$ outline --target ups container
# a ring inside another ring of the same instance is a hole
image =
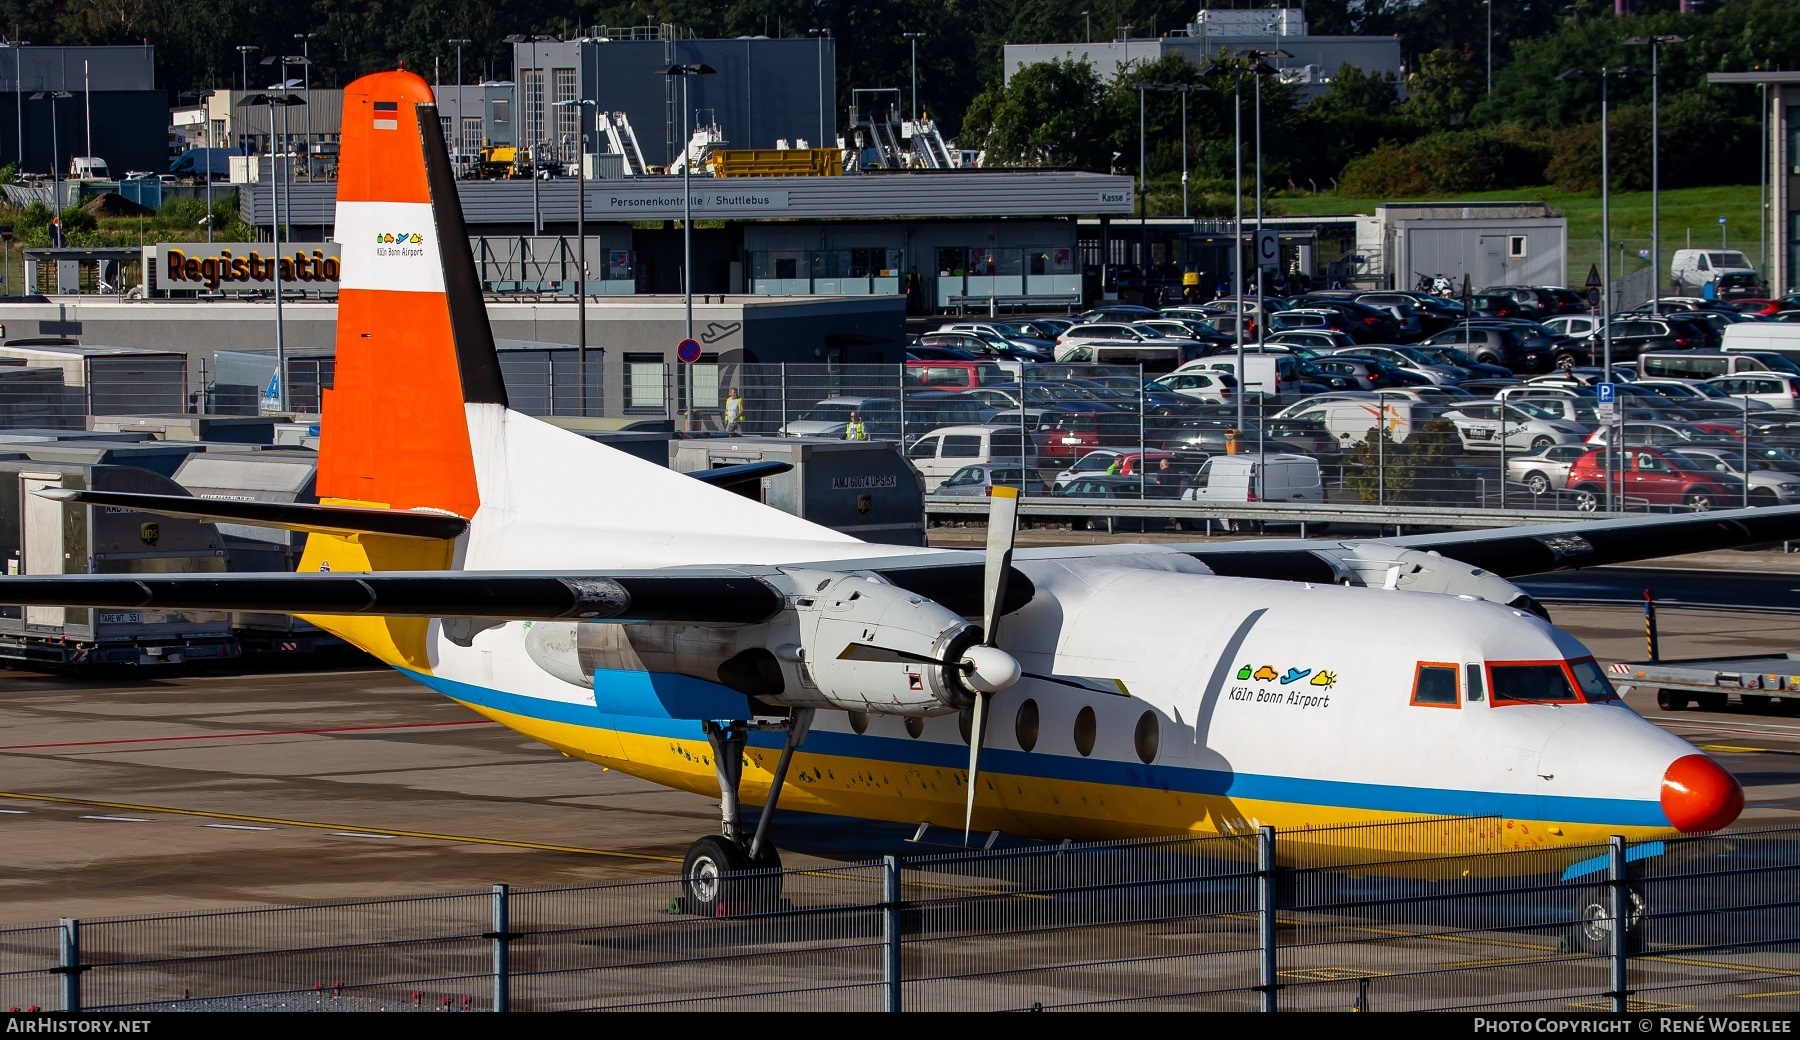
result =
[[[762,461],[784,461],[793,467],[790,471],[761,479],[759,498],[766,504],[868,542],[914,546],[926,545],[923,484],[917,471],[901,456],[898,443],[887,441],[837,441],[793,438],[707,438],[672,441],[671,467],[682,473]]]

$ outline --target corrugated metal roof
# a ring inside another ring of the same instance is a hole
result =
[[[694,178],[691,183],[695,218],[787,219],[1129,215],[1136,201],[1132,177],[1079,172],[1011,170],[982,172],[928,172],[800,178]],[[683,215],[680,178],[658,177],[586,182],[589,221],[677,219]],[[464,181],[459,184],[464,215],[472,233],[480,234],[485,226],[525,226],[533,223],[533,181]],[[335,204],[335,183],[293,183],[288,190],[289,224],[306,227],[331,226]],[[577,185],[571,178],[537,182],[537,212],[544,223],[574,223]],[[262,228],[271,225],[270,188],[266,182],[239,195],[244,219]]]

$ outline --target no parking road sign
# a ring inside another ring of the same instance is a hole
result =
[[[681,362],[690,364],[698,361],[701,356],[701,344],[692,338],[682,340],[677,346],[677,357]]]

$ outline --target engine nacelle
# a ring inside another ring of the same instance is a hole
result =
[[[1327,560],[1346,585],[1469,596],[1526,610],[1547,618],[1546,610],[1518,586],[1491,572],[1433,552],[1423,552],[1379,542],[1345,543],[1339,548],[1314,550],[1315,554]]]
[[[870,575],[820,573],[811,591],[795,601],[804,671],[803,683],[830,705],[849,710],[917,716],[941,715],[970,707],[974,694],[963,679],[960,663],[966,650],[979,641],[979,628],[931,599],[894,586]],[[898,657],[890,651],[897,651],[914,659]]]
[[[963,659],[978,640],[980,630],[938,603],[869,575],[808,570],[788,572],[774,580],[782,587],[792,608],[766,624],[737,628],[585,622],[532,622],[524,640],[527,655],[547,673],[578,688],[591,688],[595,670],[647,671],[680,674],[723,685],[770,705],[838,709],[915,716],[941,715],[971,706],[974,686],[1001,688],[1017,678],[1017,663],[1002,651],[986,649],[974,676],[964,676]]]

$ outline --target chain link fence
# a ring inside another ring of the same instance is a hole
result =
[[[1767,1010],[1782,1003],[1800,977],[1800,829],[1740,832],[1659,842],[1513,851],[1528,823],[1477,817],[1275,831],[1245,823],[1225,835],[955,852],[742,876],[716,917],[697,915],[679,878],[591,886],[456,893],[410,898],[84,920],[0,930],[0,1003],[20,1009],[501,1011],[510,1010],[1044,1010]]]

